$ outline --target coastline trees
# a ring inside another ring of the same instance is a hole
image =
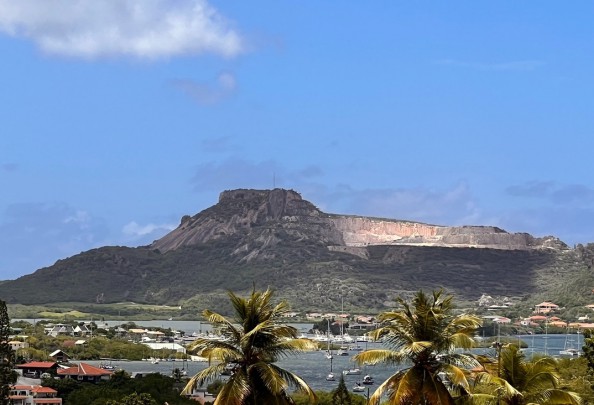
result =
[[[17,376],[13,369],[15,358],[15,353],[9,343],[10,327],[10,323],[6,303],[2,300],[0,300],[0,405],[9,404],[9,400],[10,386],[16,382]]]
[[[369,404],[377,405],[384,394],[388,396],[388,405],[443,404],[454,404],[454,395],[460,396],[469,393],[469,384],[461,367],[479,365],[472,356],[461,353],[454,353],[455,348],[468,349],[474,346],[473,334],[480,325],[480,321],[477,317],[465,314],[454,315],[453,310],[452,296],[444,296],[440,289],[428,295],[419,290],[410,304],[401,298],[396,299],[399,306],[397,310],[385,312],[379,315],[381,326],[371,334],[374,339],[382,339],[387,348],[367,350],[356,355],[354,359],[360,364],[374,364],[382,362],[397,365],[411,363],[410,367],[399,370],[380,385],[369,399]]]
[[[203,315],[226,338],[222,340],[198,339],[189,347],[189,351],[197,353],[209,360],[210,366],[192,377],[182,392],[182,395],[189,393],[197,386],[217,378],[226,371],[231,373],[215,400],[215,405],[272,404],[284,405],[294,403],[287,390],[291,386],[307,394],[311,403],[315,403],[316,396],[307,383],[294,373],[278,367],[275,363],[279,358],[304,351],[316,349],[317,345],[307,339],[299,339],[296,328],[279,323],[279,319],[289,310],[288,305],[284,300],[274,306],[272,302],[273,292],[269,289],[261,293],[254,289],[249,297],[242,298],[229,291],[229,297],[235,312],[235,319],[231,320],[217,313],[207,310],[203,311]]]
[[[336,389],[332,391],[332,405],[352,405],[352,401],[351,396],[347,388],[344,379],[344,377],[341,373],[339,384]]]
[[[509,344],[501,346],[498,361],[485,365],[484,371],[477,373],[475,379],[475,392],[479,393],[482,389],[489,394],[494,402],[510,405],[521,405],[535,403],[545,405],[577,405],[581,403],[581,399],[577,393],[558,389],[560,375],[557,369],[557,360],[547,356],[539,356],[527,361],[524,355],[516,345]]]

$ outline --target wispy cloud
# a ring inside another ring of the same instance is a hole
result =
[[[18,168],[18,164],[14,163],[2,163],[4,164],[0,164],[0,170],[7,172],[13,172],[17,170]]]
[[[506,188],[506,193],[512,196],[519,197],[533,197],[537,198],[548,197],[552,193],[556,186],[554,182],[550,181],[531,181],[523,184],[515,185],[510,186]]]
[[[138,224],[136,221],[131,221],[123,227],[122,231],[125,235],[130,236],[136,238],[141,237],[145,237],[149,235],[157,233],[162,234],[170,231],[176,228],[176,224],[157,224],[151,223],[143,225]]]
[[[522,184],[509,186],[505,191],[509,195],[516,197],[524,197],[542,199],[558,205],[589,206],[594,203],[594,188],[580,184],[559,184],[552,181],[532,181]]]
[[[318,196],[324,201],[322,205],[332,210],[341,209],[344,213],[416,221],[441,225],[460,225],[477,224],[481,219],[481,213],[470,190],[465,183],[459,183],[449,188],[445,188],[440,190],[423,188],[365,189],[354,189],[348,186],[337,187],[333,190],[326,190],[324,195]]]
[[[440,65],[482,70],[501,71],[533,71],[545,65],[545,62],[538,60],[524,60],[500,62],[482,62],[466,61],[451,59],[443,59],[441,60],[437,60],[433,63]]]
[[[241,158],[233,157],[221,162],[211,162],[200,164],[191,180],[191,183],[196,191],[219,191],[225,189],[248,188],[260,188],[265,189],[272,188],[274,175],[279,180],[285,170],[274,161],[270,160],[259,162],[251,162]]]
[[[222,153],[239,150],[239,147],[233,143],[233,138],[229,136],[225,136],[221,137],[217,137],[209,138],[202,140],[201,144],[202,148],[205,152],[218,153]]]
[[[104,220],[95,217],[86,211],[75,208],[65,203],[20,203],[10,205],[5,211],[0,224],[0,245],[13,254],[0,257],[0,270],[4,277],[14,274],[30,273],[41,267],[53,264],[49,261],[60,259],[103,244],[108,236],[109,230]]]
[[[236,79],[231,73],[225,72],[220,74],[213,83],[201,83],[188,79],[181,79],[173,80],[171,83],[175,88],[181,91],[198,103],[204,105],[211,105],[216,104],[224,100],[234,93],[236,89]]]
[[[594,209],[586,207],[576,207],[561,205],[549,205],[551,206],[531,207],[523,207],[506,211],[501,213],[500,220],[501,226],[510,231],[519,232],[527,232],[539,237],[551,235],[559,238],[564,242],[570,244],[594,242],[594,229],[591,227],[594,222]]]
[[[319,181],[324,178],[324,170],[318,166],[312,165],[290,169],[275,161],[254,162],[240,158],[231,158],[221,162],[212,162],[200,165],[191,181],[195,191],[202,192],[220,191],[226,189],[247,188],[268,189],[279,187],[296,190],[322,210],[332,213],[354,214],[425,222],[448,225],[460,225],[475,224],[485,219],[482,214],[467,184],[462,182],[441,190],[423,188],[359,189],[343,185],[327,186]]]
[[[269,189],[276,187],[295,189],[308,186],[313,179],[322,176],[323,172],[318,166],[310,165],[295,169],[290,169],[273,160],[257,162],[246,160],[240,157],[232,157],[220,162],[212,162],[204,163],[198,166],[194,176],[190,179],[195,191],[219,191],[226,189],[246,188]]]
[[[273,187],[272,179],[274,174],[277,187],[293,189],[326,213],[360,215],[414,221],[447,226],[475,225],[498,226],[510,232],[526,232],[538,237],[552,234],[568,243],[586,243],[594,240],[594,231],[590,228],[594,220],[594,190],[584,185],[561,185],[551,181],[535,181],[509,187],[504,192],[515,199],[521,198],[540,199],[547,204],[524,206],[515,203],[513,209],[482,203],[469,184],[463,181],[437,188],[431,187],[358,188],[342,184],[330,185],[323,181],[325,172],[317,166],[289,169],[280,162],[272,161],[255,162],[239,158],[218,162],[212,162],[200,165],[192,179],[192,185],[197,192],[219,192],[224,189],[248,188],[269,189]]]
[[[178,0],[173,2],[165,0],[128,0],[82,1],[60,0],[45,1],[31,0],[0,0],[0,31],[12,36],[31,40],[47,53],[75,57],[92,58],[123,55],[149,59],[191,54],[213,53],[228,57],[236,56],[245,49],[244,41],[233,25],[205,0]]]

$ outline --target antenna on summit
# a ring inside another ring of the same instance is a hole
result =
[[[273,171],[273,189],[277,188],[275,186],[275,174]]]

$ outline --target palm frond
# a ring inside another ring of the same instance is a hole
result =
[[[275,345],[273,349],[275,353],[283,357],[303,352],[318,350],[318,344],[310,339],[302,338],[295,339],[285,340],[280,342]]]
[[[248,375],[256,374],[258,380],[260,380],[264,383],[265,389],[274,395],[277,395],[285,391],[288,386],[288,382],[284,380],[282,376],[272,364],[264,362],[258,362],[250,366],[248,370]]]
[[[546,403],[546,405],[580,405],[582,401],[581,397],[576,393],[568,391],[557,389],[548,389],[533,395],[532,395],[530,399],[534,399],[536,403],[537,402],[542,403]]]
[[[206,382],[212,381],[220,376],[225,368],[226,364],[224,363],[219,363],[214,365],[210,366],[203,370],[202,370],[192,377],[190,379],[184,388],[181,394],[188,394],[192,392],[192,390],[198,386],[202,386]]]
[[[497,386],[500,390],[501,396],[506,398],[510,398],[514,396],[522,396],[522,393],[512,386],[508,381],[503,378],[493,375],[487,372],[480,372],[476,374],[475,381],[475,385],[485,384],[489,384]]]
[[[398,405],[417,404],[422,403],[423,393],[423,374],[421,369],[412,367],[404,371],[397,382],[397,384],[390,387],[391,389],[388,396],[389,398],[388,402],[392,405]]]
[[[227,382],[223,386],[216,398],[214,405],[243,405],[245,400],[250,394],[253,391],[249,384],[248,380],[243,372],[237,372],[231,376]]]
[[[261,363],[257,365],[261,369],[260,376],[266,375],[270,380],[267,384],[274,384],[276,387],[284,392],[287,386],[293,387],[295,389],[306,394],[313,404],[316,400],[316,396],[314,392],[304,380],[297,375],[274,364],[269,364]],[[283,386],[279,385],[280,381],[284,384]]]
[[[422,389],[423,396],[429,404],[449,405],[453,405],[454,401],[450,393],[441,380],[437,375],[431,374],[424,370],[424,375]]]
[[[450,353],[448,354],[441,354],[439,357],[440,361],[445,364],[449,364],[461,367],[468,369],[472,369],[483,366],[481,363],[474,355],[465,353]]]
[[[422,352],[432,348],[433,344],[429,341],[414,341],[416,342],[412,342],[404,348],[403,347],[403,352],[407,354],[408,355],[414,354],[418,354]]]
[[[365,364],[372,364],[385,363],[395,365],[402,363],[407,357],[405,354],[391,350],[387,349],[372,349],[363,351],[353,356],[353,361],[360,365]]]
[[[479,393],[481,394],[471,394],[458,397],[454,399],[455,405],[497,405],[497,396],[489,394],[485,394]]]
[[[460,368],[449,364],[445,364],[440,367],[440,370],[444,372],[447,376],[448,380],[454,385],[462,387],[465,391],[469,391],[470,389],[468,381],[466,377],[466,371]]]
[[[394,387],[398,387],[401,380],[405,373],[405,371],[399,371],[387,379],[381,384],[377,388],[369,399],[369,405],[378,405],[383,395],[387,392],[394,389]]]
[[[193,353],[201,355],[205,350],[218,348],[224,350],[234,351],[238,352],[237,348],[233,342],[208,339],[199,338],[195,340],[187,346],[187,352]]]
[[[200,354],[203,357],[207,358],[209,362],[225,362],[225,363],[237,361],[242,358],[242,353],[235,348],[221,347],[209,347],[202,350]]]

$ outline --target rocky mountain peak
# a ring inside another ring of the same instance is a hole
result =
[[[549,237],[536,238],[526,233],[509,233],[500,228],[492,226],[450,226],[434,225],[411,221],[323,213],[311,203],[305,200],[296,191],[277,188],[270,190],[241,189],[222,191],[217,204],[193,216],[183,216],[179,227],[161,239],[154,242],[151,247],[163,252],[232,236],[242,239],[238,244],[237,252],[243,252],[253,258],[248,252],[256,248],[260,253],[263,245],[270,247],[287,237],[303,241],[308,240],[325,245],[331,250],[339,250],[360,255],[364,254],[354,249],[374,245],[399,245],[453,247],[470,247],[513,250],[550,249],[568,249],[561,241]]]
[[[276,188],[272,190],[239,189],[223,191],[219,197],[219,203],[191,217],[187,216],[182,217],[180,226],[170,233],[153,243],[150,247],[164,251],[174,250],[182,246],[194,245],[234,235],[235,236],[245,237],[257,228],[261,230],[273,223],[290,224],[297,222],[295,218],[304,218],[308,220],[320,217],[321,213],[314,205],[303,199],[300,194],[294,191]]]

